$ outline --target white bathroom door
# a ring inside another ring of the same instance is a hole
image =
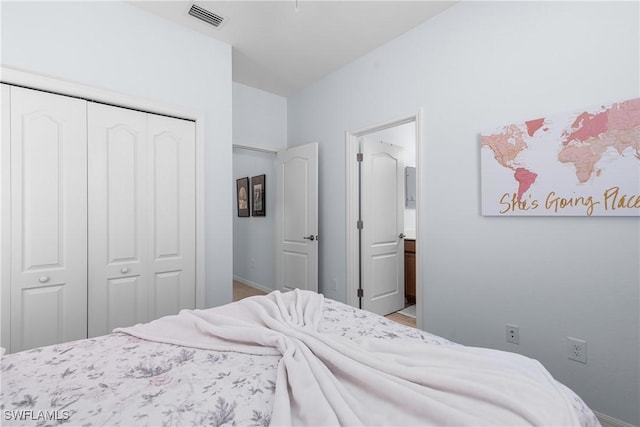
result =
[[[177,314],[182,308],[195,309],[195,202],[195,122],[148,114],[148,213],[147,218],[149,230],[149,273],[148,277],[149,317],[153,319],[168,315]]]
[[[291,290],[296,288],[318,292],[318,286],[318,213],[318,143],[311,143],[279,151],[277,155],[277,198],[276,231],[277,246],[276,263],[277,289],[282,290]]]
[[[148,318],[147,272],[148,266],[148,162],[146,113],[101,104],[89,103],[88,107],[88,190],[89,242],[88,246],[89,268],[89,284],[88,305],[89,309],[88,332],[89,337],[107,334],[117,327],[129,326],[141,322],[146,322]]]
[[[363,156],[361,168],[361,217],[363,222],[361,254],[362,264],[362,285],[363,289],[362,308],[378,314],[384,315],[400,310],[404,307],[404,186],[404,171],[403,148],[366,137],[361,139],[361,152]]]
[[[11,352],[84,338],[87,333],[87,292],[86,287],[87,265],[87,172],[86,129],[86,101],[23,88],[11,87],[10,135],[11,171]]]

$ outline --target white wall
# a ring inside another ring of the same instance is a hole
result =
[[[287,98],[234,82],[233,87],[233,143],[236,144],[272,150],[286,149],[287,139]]]
[[[422,25],[307,88],[288,99],[288,138],[290,146],[315,139],[320,142],[320,286],[328,297],[345,301],[345,184],[344,133],[423,108],[425,121],[421,161],[424,166],[419,220],[424,314],[423,328],[461,343],[516,351],[541,360],[554,376],[577,391],[593,409],[639,425],[639,344],[640,220],[636,218],[508,218],[482,217],[479,212],[479,131],[490,126],[639,97],[639,3],[633,2],[466,2],[456,5]],[[567,360],[565,342],[567,335],[588,341],[588,361],[586,365]],[[520,324],[521,345],[505,343],[505,323]],[[335,292],[328,285],[334,277],[339,281]]]
[[[5,66],[76,82],[192,110],[203,112],[205,118],[206,230],[206,305],[211,306],[231,302],[232,258],[228,243],[232,240],[230,208],[232,201],[232,189],[228,184],[231,176],[232,130],[231,47],[200,34],[184,28],[125,3],[114,2],[2,2],[1,64]]]
[[[275,252],[275,224],[276,178],[275,155],[242,149],[233,149],[233,186],[235,190],[235,179],[266,174],[266,217],[238,217],[234,189],[233,219],[233,275],[244,282],[267,291],[276,289]],[[276,150],[286,148],[287,120],[287,105],[286,98],[240,84],[233,83],[233,144]]]

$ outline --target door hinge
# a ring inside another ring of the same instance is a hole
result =
[[[357,296],[358,298],[362,298],[363,296],[363,289],[361,288],[357,290]]]
[[[363,153],[357,153],[357,160],[358,162],[362,162],[363,160]]]
[[[357,223],[357,229],[362,230],[364,225],[362,220],[358,220]]]

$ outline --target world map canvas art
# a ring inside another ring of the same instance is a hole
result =
[[[481,134],[481,184],[482,214],[490,216],[640,216],[640,98],[581,111],[545,117],[505,126]]]

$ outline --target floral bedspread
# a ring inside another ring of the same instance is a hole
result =
[[[105,336],[40,348],[4,356],[1,362],[0,408],[2,412],[0,424],[5,425],[144,426],[206,425],[211,426],[269,426],[279,356],[263,356],[204,350],[148,341],[117,333]],[[365,336],[393,340],[409,339],[420,340],[433,345],[457,345],[445,339],[327,299],[325,303],[320,331],[355,339]],[[583,415],[582,426],[599,425],[593,414],[575,394],[567,389],[579,414]]]

